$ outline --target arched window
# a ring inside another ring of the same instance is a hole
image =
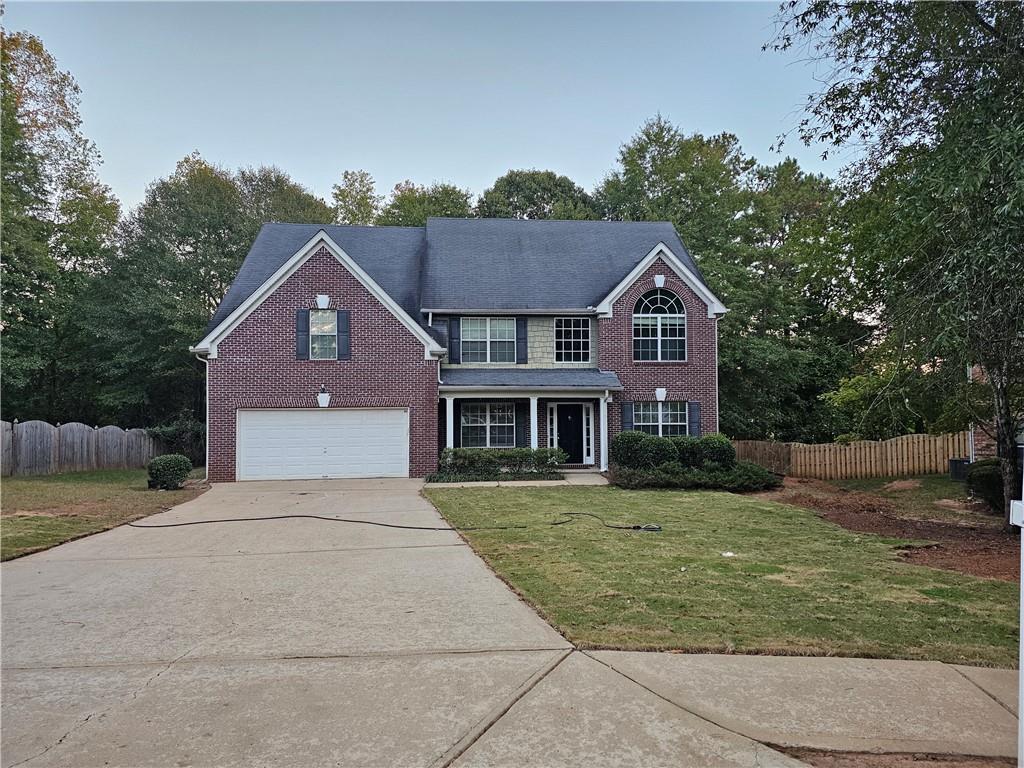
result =
[[[645,293],[636,303],[633,315],[633,360],[638,361],[684,361],[686,357],[686,325],[685,308],[680,298],[670,291],[659,288]]]

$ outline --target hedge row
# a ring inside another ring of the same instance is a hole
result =
[[[553,473],[558,465],[566,462],[569,456],[560,449],[541,448],[537,449],[521,448],[499,449],[475,448],[444,449],[440,458],[439,474],[450,476],[472,476],[476,479],[490,479],[506,474],[519,475],[533,473]]]
[[[617,486],[628,489],[660,488],[673,489],[709,489],[741,493],[773,489],[781,485],[781,478],[757,464],[745,461],[737,461],[731,468],[709,463],[702,468],[683,467],[672,461],[652,469],[634,469],[615,467],[612,472],[612,482]]]

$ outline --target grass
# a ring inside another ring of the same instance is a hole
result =
[[[526,524],[526,529],[465,532],[470,545],[509,583],[563,633],[580,647],[630,649],[826,655],[919,659],[1015,667],[1017,655],[1017,585],[907,564],[898,558],[897,548],[907,542],[848,532],[807,511],[761,499],[716,492],[630,491],[607,487],[545,488],[427,489],[426,494],[450,522],[459,527],[500,524]],[[665,529],[659,533],[611,530],[588,518],[561,527],[547,525],[565,511],[590,511],[613,523],[658,523]]]
[[[0,486],[0,559],[6,560],[50,547],[86,535],[99,532],[154,513],[196,497],[202,491],[194,489],[171,491],[152,491],[147,489],[147,475],[145,470],[105,470],[100,471],[41,476],[5,478]]]
[[[897,503],[896,512],[901,517],[923,520],[934,520],[979,525],[983,527],[1002,527],[1001,515],[987,513],[975,506],[965,504],[967,495],[964,483],[952,480],[948,475],[934,474],[897,478],[877,478],[834,480],[828,482],[843,489],[874,494]],[[885,488],[898,480],[908,480],[917,483],[916,487],[899,490]],[[958,502],[958,505],[938,503],[943,502]]]

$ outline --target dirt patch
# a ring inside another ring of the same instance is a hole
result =
[[[935,768],[998,768],[1016,765],[1016,761],[1010,758],[910,753],[879,754],[873,753],[838,752],[794,748],[782,750],[791,756],[817,768],[908,768],[912,766]]]
[[[914,479],[905,479],[890,482],[883,486],[884,490],[889,491],[903,491],[916,489],[921,487],[921,481]]]
[[[980,577],[1016,581],[1020,578],[1019,539],[994,526],[980,527],[951,522],[907,519],[900,517],[895,502],[870,493],[845,490],[821,481],[787,478],[782,488],[760,496],[779,502],[811,509],[824,518],[848,530],[895,538],[930,541],[930,546],[908,548],[900,553],[903,558],[915,564],[959,572]]]

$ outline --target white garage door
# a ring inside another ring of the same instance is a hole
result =
[[[344,478],[363,477],[407,477],[409,473],[409,417],[406,409],[316,409],[266,410],[238,410],[237,415],[236,454],[236,475],[238,480]]]

